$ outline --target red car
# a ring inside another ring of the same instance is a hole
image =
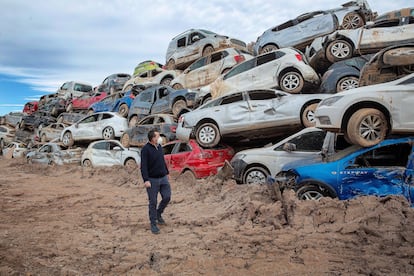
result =
[[[106,92],[95,92],[91,95],[92,94],[87,94],[80,96],[82,97],[74,98],[69,101],[66,107],[66,111],[69,112],[83,110],[88,110],[89,106],[96,102],[97,102],[104,98],[108,95]]]
[[[38,101],[31,101],[33,102],[28,102],[24,105],[23,112],[25,114],[29,115],[38,110]]]
[[[199,146],[195,140],[193,138],[187,142],[177,140],[168,143],[163,146],[165,159],[171,177],[175,179],[175,178],[189,170],[196,178],[203,178],[217,174],[217,170],[224,165],[225,160],[230,161],[234,154],[234,149],[226,145],[220,144],[213,148],[206,149]]]

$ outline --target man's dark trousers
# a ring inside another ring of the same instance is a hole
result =
[[[156,224],[157,218],[157,214],[161,215],[168,204],[171,198],[171,188],[168,179],[168,175],[160,178],[149,178],[150,184],[151,182],[151,187],[147,189],[148,196],[149,200],[149,216],[151,224]],[[161,195],[161,201],[159,204],[157,210],[157,201],[158,191]]]

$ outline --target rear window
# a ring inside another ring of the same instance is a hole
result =
[[[277,97],[274,91],[268,90],[258,90],[256,91],[249,91],[249,98],[252,100],[262,100],[273,99]]]

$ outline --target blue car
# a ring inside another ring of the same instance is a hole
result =
[[[284,176],[282,183],[280,183],[282,187],[293,187],[295,189],[299,199],[312,200],[317,200],[323,197],[328,197],[337,198],[343,200],[365,195],[373,195],[381,197],[389,195],[401,195],[408,199],[412,207],[414,207],[413,162],[414,157],[413,153],[414,137],[405,137],[385,140],[375,146],[369,147],[361,147],[354,145],[344,150],[330,156],[323,161],[315,159],[302,160],[289,163],[284,166],[279,176]]]
[[[88,110],[88,114],[99,112],[118,112],[122,117],[127,117],[130,107],[135,97],[140,91],[134,89],[124,93],[122,92],[117,93],[110,95],[95,103],[90,106]]]

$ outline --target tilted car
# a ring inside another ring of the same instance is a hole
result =
[[[56,143],[49,142],[43,145],[36,150],[31,151],[26,154],[26,159],[28,163],[37,163],[51,165],[76,164],[80,164],[81,157],[82,153],[82,149],[80,147],[73,149],[68,149]]]
[[[289,135],[305,127],[314,125],[313,113],[317,105],[320,101],[328,96],[327,94],[290,94],[282,91],[274,90],[261,90],[260,89],[235,92],[210,101],[194,110],[184,114],[179,119],[176,133],[179,140],[188,141],[193,136],[202,147],[213,147],[219,143],[222,138],[229,138],[250,139],[279,137],[285,135]]]
[[[68,112],[88,110],[89,106],[98,101],[104,98],[108,95],[106,92],[94,92],[91,94],[86,94],[80,97],[71,99],[72,100],[67,101],[66,111]]]
[[[368,21],[372,21],[376,14],[372,12],[366,0],[360,0],[358,1],[353,1],[343,4],[341,8],[332,9],[324,11],[316,11],[303,14],[293,19],[271,28],[265,31],[262,35],[258,37],[254,47],[254,51],[256,55],[261,54],[285,47],[293,47],[302,50],[317,37],[323,36],[333,32],[339,29],[355,29],[363,26]]]
[[[61,113],[62,113],[66,111],[67,100],[63,99],[65,98],[58,97],[54,97],[56,98],[51,99],[44,104],[42,106],[39,110],[46,112],[51,115],[51,116],[56,117]]]
[[[359,80],[360,86],[365,86],[394,80],[411,73],[414,73],[414,44],[402,44],[385,48],[379,52],[367,62],[361,70]]]
[[[121,137],[122,133],[128,128],[126,119],[118,114],[113,112],[99,112],[87,116],[74,124],[70,126],[65,128],[61,133],[60,139],[65,146],[71,146],[77,141],[90,141],[102,139],[108,140]]]
[[[10,142],[7,146],[2,149],[2,155],[5,156],[7,157],[5,158],[20,158],[24,157],[27,151],[28,151],[27,146],[25,143],[21,142],[17,142],[13,141],[14,142]]]
[[[61,134],[61,133],[66,126],[65,124],[61,123],[53,123],[45,127],[42,127],[40,131],[39,132],[40,141],[43,142],[47,142],[56,139],[58,140]]]
[[[123,117],[128,117],[129,109],[136,96],[140,93],[140,90],[133,89],[128,91],[115,93],[106,97],[98,102],[91,105],[88,110],[89,114],[96,112],[101,112],[106,111],[117,112]]]
[[[127,129],[122,135],[120,141],[124,147],[128,147],[133,146],[141,147],[145,145],[148,141],[148,132],[152,129],[156,129],[160,134],[163,140],[163,144],[176,139],[176,135],[175,132],[177,127],[177,123],[173,115],[169,114],[153,114],[145,117],[141,120],[134,126]]]
[[[218,78],[210,85],[210,96],[214,98],[236,90],[259,89],[278,88],[289,93],[299,93],[306,88],[318,86],[320,81],[318,74],[314,71],[312,67],[308,65],[306,60],[301,52],[292,48],[285,48],[260,55],[245,61],[232,68],[231,70]]]
[[[207,149],[200,147],[195,140],[190,140],[186,142],[177,140],[163,145],[164,155],[170,177],[174,179],[183,174],[186,174],[195,180],[195,178],[203,178],[217,174],[219,168],[223,166],[226,160],[230,160],[234,154],[233,148],[222,144],[216,146],[215,148]]]
[[[414,74],[409,75],[391,82],[361,87],[341,92],[333,95],[321,101],[318,106],[315,113],[316,126],[323,129],[334,132],[344,133],[347,140],[354,144],[366,147],[374,145],[385,139],[389,134],[410,134],[414,133],[414,115],[412,107],[414,106]]]
[[[227,72],[236,65],[246,60],[253,58],[253,56],[244,51],[232,48],[229,48],[220,50],[198,59],[194,62],[178,76],[172,80],[170,84],[174,89],[193,88],[197,88],[211,83],[215,80],[222,74]]]
[[[41,111],[39,110],[29,115],[23,116],[17,126],[21,129],[33,130],[40,127],[43,127],[56,122],[56,118],[52,116],[47,112]]]
[[[105,78],[102,83],[98,86],[96,90],[100,92],[105,92],[108,94],[113,94],[123,89],[124,85],[131,77],[131,75],[124,73],[115,73],[117,74],[112,74]]]
[[[38,101],[29,101],[31,102],[27,102],[24,106],[22,111],[25,115],[29,115],[38,110]]]
[[[81,162],[82,166],[88,167],[111,166],[119,165],[122,166],[126,166],[127,168],[134,169],[139,166],[141,162],[140,153],[139,149],[129,148],[131,149],[125,148],[121,145],[119,141],[115,140],[101,140],[90,143],[86,150],[82,153]]]
[[[123,87],[122,91],[127,91],[131,89],[135,85],[141,84],[145,86],[158,85],[170,85],[170,82],[182,72],[175,70],[168,70],[164,69],[162,65],[153,61],[146,61],[139,64],[134,71],[133,77],[126,82]]]
[[[350,89],[357,88],[359,84],[360,71],[373,55],[372,53],[367,55],[359,56],[342,61],[337,62],[331,65],[328,69],[323,75],[321,79],[321,84],[319,88],[319,93],[335,93]]]
[[[14,141],[15,133],[16,132],[15,128],[11,127],[8,125],[0,125],[0,150],[2,150],[5,146]]]
[[[187,111],[195,106],[197,94],[197,92],[186,89],[182,90],[176,90],[168,86],[157,85],[159,86],[153,86],[139,93],[139,94],[134,100],[130,107],[128,118],[129,126],[132,126],[136,125],[137,121],[150,114],[170,113],[177,117],[183,112]]]
[[[72,81],[68,81],[68,82],[63,83],[61,87],[59,87],[57,91],[58,97],[62,98],[66,100],[70,98],[79,97],[83,95],[85,93],[90,93],[94,90],[91,84],[83,82]]]
[[[200,57],[205,56],[215,51],[226,48],[235,48],[247,51],[246,43],[240,40],[217,34],[208,30],[198,29],[190,29],[173,38],[168,46],[166,56],[166,68],[170,70],[177,69],[183,70],[190,64]]]
[[[281,186],[290,187],[294,188],[299,198],[306,200],[317,200],[323,197],[337,198],[341,200],[345,200],[361,196],[365,196],[372,195],[382,197],[390,195],[397,195],[404,196],[414,208],[414,186],[412,185],[414,157],[413,151],[414,137],[407,137],[396,139],[387,139],[372,147],[362,148],[354,145],[327,158],[323,161],[317,158],[298,161],[286,164],[282,169],[281,175],[285,175],[285,179],[279,182]]]

